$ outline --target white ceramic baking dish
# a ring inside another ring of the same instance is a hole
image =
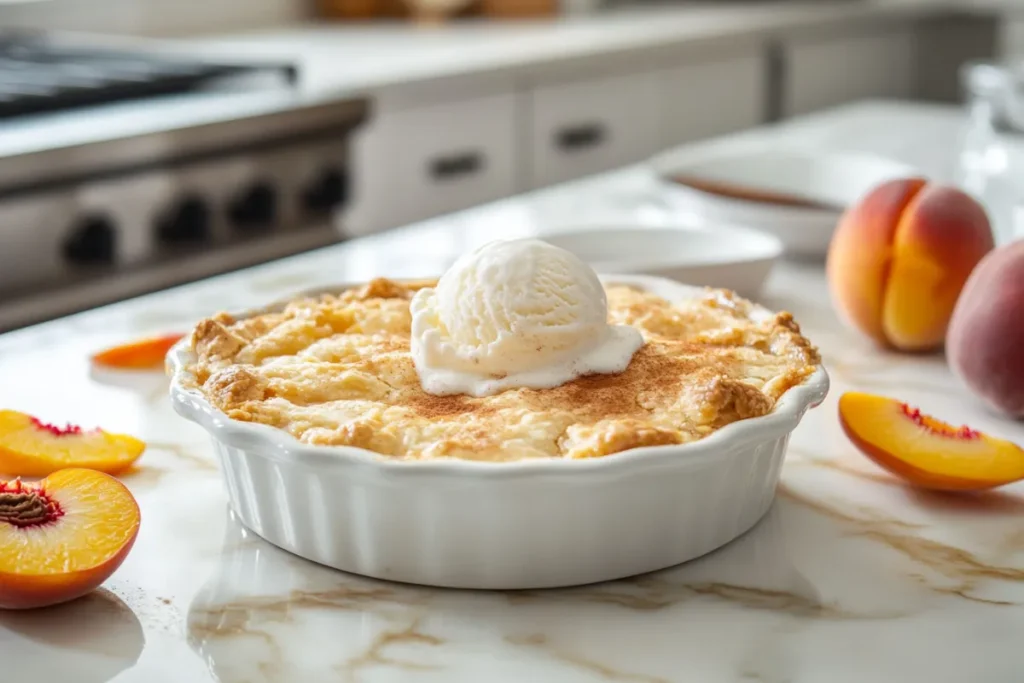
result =
[[[171,396],[176,412],[210,432],[221,467],[231,505],[245,525],[273,544],[317,563],[376,578],[436,586],[484,589],[522,589],[586,584],[649,572],[688,561],[728,543],[755,525],[772,503],[789,436],[807,410],[823,401],[830,384],[825,369],[819,369],[803,384],[788,391],[770,415],[734,423],[692,444],[641,448],[588,460],[538,460],[498,463],[445,459],[422,461],[393,460],[358,448],[305,445],[275,428],[231,420],[186,383],[191,351],[183,341],[167,356],[172,371]],[[635,285],[676,302],[696,295],[700,290],[657,277],[603,275],[604,282]]]
[[[863,153],[798,149],[760,145],[743,149],[734,147],[685,149],[659,155],[650,161],[650,166],[661,180],[665,199],[671,207],[696,216],[713,225],[723,223],[748,226],[777,236],[784,243],[787,254],[806,259],[819,259],[825,256],[833,233],[843,211],[853,205],[878,184],[896,178],[921,175],[914,168],[890,159]],[[678,184],[671,179],[679,176],[687,176],[734,186],[798,197],[830,206],[826,208],[797,207],[733,199]]]

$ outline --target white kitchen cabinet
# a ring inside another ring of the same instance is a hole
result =
[[[472,99],[403,110],[376,112],[372,123],[355,137],[352,153],[354,176],[352,204],[342,221],[345,231],[352,235],[367,234],[503,198],[516,193],[516,95],[510,92]]]
[[[661,123],[660,128],[660,141],[662,148],[745,129],[763,123],[767,98],[767,80],[766,61],[762,51],[758,50],[747,54],[684,65],[662,72],[659,78]]]
[[[524,93],[526,101],[526,137],[524,141],[530,155],[525,184],[532,188],[542,187],[626,165],[644,159],[658,148],[658,120],[657,72],[651,72],[581,80],[541,86]]]
[[[791,116],[866,98],[910,98],[914,93],[915,61],[914,31],[908,25],[894,28],[862,27],[852,34],[837,34],[811,39],[792,39],[784,48],[785,77],[782,98],[782,115]]]

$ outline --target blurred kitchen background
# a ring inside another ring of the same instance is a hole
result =
[[[643,161],[666,149],[860,100],[891,99],[943,103],[960,108],[980,136],[969,150],[1004,180],[1014,174],[999,141],[1013,138],[1024,111],[1016,107],[1014,57],[1024,53],[1024,0],[716,0],[198,0],[0,0],[0,330],[14,327],[451,212]],[[936,139],[936,147],[967,144],[960,140]]]

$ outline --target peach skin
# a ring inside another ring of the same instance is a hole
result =
[[[843,215],[832,238],[826,264],[830,293],[837,311],[848,324],[883,345],[906,351],[927,351],[941,347],[956,300],[974,266],[995,246],[985,210],[972,197],[955,188],[934,184],[918,177],[888,181],[875,188]]]
[[[57,472],[37,484],[27,484],[17,480],[0,483],[0,609],[24,609],[48,606],[72,600],[91,592],[114,573],[130,552],[139,530],[140,512],[134,497],[122,483],[110,476],[93,470],[69,469]]]
[[[134,463],[145,451],[145,443],[128,435],[112,434],[99,429],[85,430],[74,425],[60,426],[45,423],[27,414],[10,410],[0,410],[0,472],[19,476],[42,477],[67,467],[80,467],[111,473],[121,472]]]
[[[918,487],[946,491],[969,491],[993,488],[1024,479],[1024,449],[1010,442],[988,436],[965,426],[956,427],[927,415],[895,399],[856,392],[846,392],[839,399],[839,418],[843,430],[856,447],[882,468]]]
[[[947,341],[947,360],[954,373],[991,408],[1009,417],[1024,419],[1024,321],[1021,314],[1024,309],[1024,239],[1001,246],[988,254],[973,271],[958,300],[951,319]]]

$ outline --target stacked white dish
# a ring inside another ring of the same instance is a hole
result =
[[[854,204],[879,183],[895,178],[921,176],[920,172],[911,166],[875,155],[849,152],[807,150],[763,145],[707,145],[665,153],[651,160],[650,167],[660,181],[660,194],[672,213],[711,227],[721,224],[745,226],[773,234],[782,241],[787,255],[804,258],[819,258],[825,255],[834,230],[843,211]],[[801,201],[788,203],[741,199],[680,183],[681,177],[759,194],[791,198]]]
[[[783,246],[779,239],[769,234],[749,229],[723,225],[712,230],[678,226],[662,227],[620,224],[613,226],[580,226],[543,233],[538,238],[575,254],[600,273],[617,273],[655,276],[693,285],[731,289],[752,300],[758,296],[774,264],[783,252]]]

